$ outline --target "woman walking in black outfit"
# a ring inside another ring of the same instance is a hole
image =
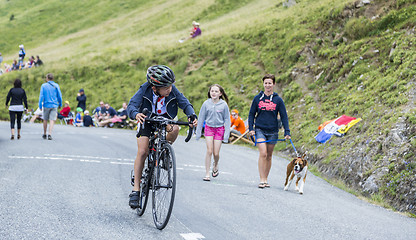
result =
[[[17,120],[18,135],[17,138],[20,139],[21,122],[22,114],[25,109],[23,106],[23,102],[25,105],[26,109],[28,108],[27,101],[26,93],[22,87],[22,84],[20,79],[16,79],[14,82],[14,88],[11,88],[7,96],[6,101],[6,107],[8,107],[8,104],[10,100],[9,112],[10,116],[11,134],[11,140],[15,139],[14,138],[14,134],[15,130],[14,128],[15,122]]]

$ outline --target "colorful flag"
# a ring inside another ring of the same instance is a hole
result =
[[[338,118],[333,120],[332,120],[324,126],[324,127],[321,131],[315,138],[318,142],[323,143],[324,143],[329,140],[332,136],[333,135],[339,136],[343,136],[351,127],[360,121],[361,121],[361,118],[356,118],[344,115],[343,115]]]

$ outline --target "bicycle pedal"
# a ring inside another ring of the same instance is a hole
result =
[[[134,170],[131,170],[131,185],[134,186]]]

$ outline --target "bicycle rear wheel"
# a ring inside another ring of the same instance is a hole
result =
[[[152,171],[150,171],[150,169],[148,165],[148,159],[147,159],[144,166],[142,176],[140,182],[140,193],[139,206],[137,209],[137,215],[142,216],[145,212],[149,196],[149,192],[151,181],[151,177]]]
[[[157,228],[161,230],[165,228],[170,218],[173,207],[175,195],[176,183],[176,160],[175,155],[173,149],[170,144],[166,143],[162,147],[159,155],[158,164],[154,169],[154,178],[152,184],[152,209],[154,222]]]

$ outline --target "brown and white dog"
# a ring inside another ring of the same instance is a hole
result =
[[[287,173],[285,185],[284,190],[287,191],[291,184],[294,180],[295,174],[297,177],[296,186],[296,190],[301,194],[303,194],[303,190],[308,168],[308,162],[303,158],[307,155],[303,153],[302,157],[299,157],[295,158],[288,164],[287,169]],[[299,187],[298,185],[298,181],[302,179],[302,180]]]

